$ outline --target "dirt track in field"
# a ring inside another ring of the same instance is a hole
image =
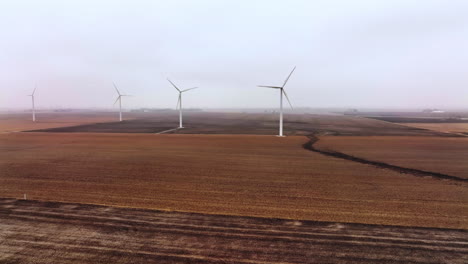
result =
[[[462,230],[421,228],[304,221],[212,215],[157,211],[74,204],[0,199],[0,262],[21,264],[38,263],[62,263],[67,264],[90,263],[260,263],[418,263],[442,263],[459,264],[468,262],[468,231]]]
[[[468,228],[468,194],[466,184],[412,176],[340,159],[329,157],[303,149],[302,145],[307,141],[307,137],[287,137],[223,135],[172,135],[52,133],[16,133],[0,135],[0,197],[12,197],[21,198],[25,192],[30,199],[101,204],[156,209],[162,209],[206,213],[286,218],[324,221],[454,228]]]

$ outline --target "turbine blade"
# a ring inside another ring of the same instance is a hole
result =
[[[122,96],[118,96],[116,100],[113,105],[114,105],[118,102],[121,97]]]
[[[177,100],[176,110],[179,109],[180,102],[181,96],[179,93],[178,102]]]
[[[283,88],[282,91],[286,98],[291,108],[292,110],[293,108],[293,107],[287,95],[287,94]]]
[[[191,90],[196,89],[199,87],[195,87],[187,89],[181,91],[181,92],[185,92]]]
[[[258,85],[257,87],[267,88],[280,89],[283,87],[273,86],[268,86]]]
[[[32,94],[30,95],[33,96],[34,96],[35,92],[37,88],[37,86],[36,84]]]
[[[172,84],[174,88],[178,90],[180,92],[182,91],[168,78],[166,79]]]
[[[288,76],[284,83],[282,87],[284,87],[293,73],[296,68],[296,65]]]
[[[121,95],[121,94],[117,87],[115,83],[113,81],[113,85],[115,89],[119,95],[120,97]]]

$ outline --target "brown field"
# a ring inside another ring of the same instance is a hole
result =
[[[405,125],[413,127],[431,130],[442,132],[451,133],[460,133],[468,135],[468,123],[406,123]]]
[[[116,113],[107,112],[103,113],[42,113],[38,122],[35,124],[29,120],[30,116],[25,114],[17,115],[0,115],[0,131],[10,131],[41,130],[51,132],[89,132],[112,133],[157,133],[178,127],[178,116],[176,111],[166,111],[153,113],[124,113],[124,122],[116,122]],[[445,133],[391,123],[378,120],[352,116],[342,116],[303,114],[285,114],[285,135],[294,135],[324,134],[333,135],[407,135],[430,136],[446,136]],[[278,133],[278,115],[271,113],[227,113],[205,112],[186,112],[184,116],[184,129],[169,132],[179,134],[255,134],[274,135]]]
[[[31,122],[31,113],[6,113],[0,114],[0,133],[19,131],[50,128],[74,126],[78,125],[102,122],[110,122],[115,121],[117,116],[115,113],[105,112],[89,112],[84,113],[37,113],[37,122]],[[135,118],[135,114],[128,118]]]
[[[468,261],[468,234],[466,230],[459,230],[367,225],[325,222],[320,222],[197,214],[108,207],[103,206],[0,199],[0,263],[26,264],[59,263],[69,264],[82,263],[172,263],[273,263],[381,263],[404,264],[413,263],[462,264]]]
[[[350,155],[366,159],[404,167],[440,173],[468,179],[468,137],[378,137],[320,137],[320,139],[314,146],[319,149],[324,150],[341,152]]]
[[[117,113],[40,113],[38,123],[30,122],[30,113],[0,115],[0,198],[0,217],[0,263],[287,263],[466,263],[468,239],[468,182],[409,174],[324,155],[305,149],[303,145],[310,140],[304,135],[338,135],[324,136],[314,146],[341,151],[351,155],[467,178],[468,138],[446,137],[457,131],[432,130],[353,116],[302,115],[286,114],[285,131],[291,137],[283,138],[262,135],[276,135],[278,126],[277,115],[269,113],[235,113],[187,112],[184,116],[184,128],[159,135],[153,134],[177,127],[177,113],[172,111],[153,113],[124,113],[125,122],[115,122]],[[21,130],[45,130],[53,133],[8,133]],[[22,198],[25,193],[30,200],[23,201],[9,198]],[[232,134],[228,135],[197,135],[193,134]]]
[[[302,148],[307,138],[300,135],[283,138],[268,136],[204,135],[167,135],[84,133],[13,133],[0,135],[0,197],[21,198],[25,192],[28,198],[42,200],[102,204],[120,206],[233,215],[241,215],[341,222],[451,228],[468,228],[468,192],[467,183],[417,177],[344,160],[328,157]]]

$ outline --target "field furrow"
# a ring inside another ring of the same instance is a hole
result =
[[[142,261],[146,263],[328,263],[463,263],[467,260],[468,234],[466,230],[421,228],[321,222],[198,214],[109,207],[90,205],[0,199],[0,262],[5,263],[27,263],[33,255],[36,263],[102,263],[106,262],[123,263]],[[67,252],[67,254],[56,254],[56,252]]]

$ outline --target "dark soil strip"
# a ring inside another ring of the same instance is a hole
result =
[[[415,176],[426,177],[428,176],[440,179],[444,179],[462,182],[468,182],[468,179],[466,179],[454,176],[439,173],[409,168],[402,167],[389,164],[382,162],[369,160],[353,156],[343,153],[335,151],[327,151],[318,149],[313,146],[319,140],[314,134],[309,136],[309,141],[303,145],[304,148],[324,155],[347,160],[364,164],[372,165],[380,168],[389,169],[401,173],[410,174]]]

